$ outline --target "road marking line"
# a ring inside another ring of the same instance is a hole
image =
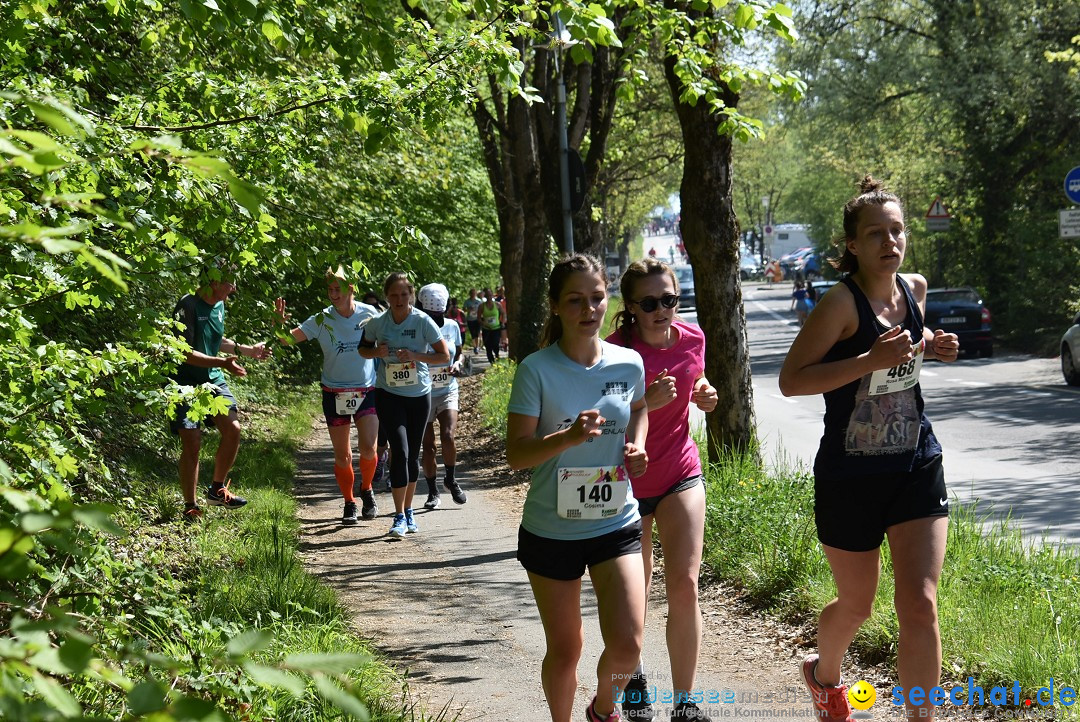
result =
[[[794,325],[798,322],[796,321],[788,319],[769,308],[759,301],[754,301],[755,305],[761,310],[767,313],[776,319],[788,325]]]
[[[779,394],[770,394],[771,397],[778,399],[790,404],[798,403],[796,399],[789,398]]]
[[[982,411],[968,411],[969,415],[979,418],[986,419],[993,419],[1019,425],[1023,423],[1020,419],[992,412]]]
[[[920,374],[925,376],[934,377],[938,376],[939,374],[935,372],[929,371],[924,368],[920,370]]]

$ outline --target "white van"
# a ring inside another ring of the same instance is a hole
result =
[[[815,246],[808,234],[809,226],[801,224],[779,224],[773,228],[771,238],[766,240],[767,258],[778,259],[801,248]]]

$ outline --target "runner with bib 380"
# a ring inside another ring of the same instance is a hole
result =
[[[385,431],[391,450],[390,478],[396,514],[388,535],[398,540],[407,533],[415,533],[419,530],[414,517],[412,504],[420,468],[419,460],[423,435],[429,415],[431,380],[428,364],[446,364],[450,361],[447,345],[434,321],[426,314],[413,307],[414,288],[405,273],[391,273],[384,282],[384,291],[389,307],[387,311],[371,320],[366,326],[358,351],[366,359],[378,358],[376,407],[380,425]]]

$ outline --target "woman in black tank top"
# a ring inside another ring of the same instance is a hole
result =
[[[844,237],[836,244],[843,254],[836,267],[851,274],[821,298],[791,347],[780,374],[780,390],[787,396],[823,393],[826,402],[825,429],[815,463],[815,518],[819,537],[837,585],[837,597],[823,609],[819,622],[819,654],[808,656],[801,669],[822,719],[852,720],[846,687],[841,680],[841,662],[861,624],[870,616],[880,571],[879,548],[887,536],[893,561],[900,640],[897,663],[900,686],[905,692],[918,685],[926,691],[938,685],[941,664],[940,635],[937,618],[937,587],[945,553],[948,507],[939,445],[924,411],[918,376],[923,360],[955,361],[958,351],[957,336],[923,327],[927,282],[918,274],[898,274],[907,247],[903,211],[899,199],[867,175],[857,196],[844,205]],[[913,704],[904,696],[908,715],[931,720],[935,711],[932,703]]]

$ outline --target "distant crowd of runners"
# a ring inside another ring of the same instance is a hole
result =
[[[671,266],[653,257],[632,263],[619,280],[622,303],[612,333],[602,338],[610,282],[600,260],[581,254],[560,258],[548,277],[548,315],[541,349],[520,360],[508,403],[506,458],[511,468],[533,470],[518,535],[517,558],[527,573],[547,641],[540,679],[553,721],[572,719],[584,636],[581,602],[582,579],[587,569],[594,587],[604,649],[598,661],[596,692],[585,709],[587,722],[652,721],[655,700],[670,700],[672,721],[710,719],[693,693],[703,628],[697,593],[706,511],[705,475],[690,429],[691,405],[708,414],[717,408],[722,396],[705,375],[706,338],[699,327],[678,317],[679,285]],[[954,361],[959,350],[956,335],[923,326],[927,281],[917,274],[899,274],[907,244],[901,200],[868,176],[845,208],[837,269],[849,275],[810,306],[804,291],[793,296],[801,327],[779,374],[784,395],[825,395],[824,430],[814,468],[816,530],[836,582],[837,596],[820,614],[818,652],[805,658],[801,671],[819,719],[848,722],[854,719],[840,671],[848,646],[871,611],[880,573],[880,545],[889,538],[900,632],[898,671],[901,687],[932,689],[940,677],[941,655],[936,600],[949,522],[941,448],[925,412],[918,375],[924,360]],[[441,283],[415,290],[406,273],[390,273],[383,286],[387,309],[354,300],[355,286],[340,266],[326,272],[329,305],[283,335],[285,345],[316,339],[323,350],[322,407],[334,451],[334,475],[344,501],[343,523],[357,523],[351,429],[358,429],[361,518],[377,517],[372,485],[381,474],[380,438],[389,446],[388,475],[393,498],[392,539],[418,532],[413,496],[422,469],[428,486],[425,509],[439,507],[435,446],[437,423],[445,471],[443,487],[459,505],[468,500],[455,475],[458,384],[469,344],[475,356],[482,345],[491,364],[506,347],[506,306],[501,294],[471,292],[460,308]],[[224,301],[236,288],[221,268],[217,277],[176,307],[192,350],[176,377],[181,384],[210,384],[229,410],[206,419],[223,434],[205,503],[236,509],[247,502],[229,489],[228,473],[236,455],[240,432],[235,403],[223,374],[244,375],[236,357],[266,358],[266,345],[243,346],[224,337]],[[658,694],[641,662],[648,594],[652,573],[654,531],[664,556],[670,684]],[[186,518],[197,519],[198,428],[181,405],[172,424],[183,440],[180,468]],[[932,702],[917,704],[908,696],[906,711],[910,718],[933,719]],[[282,325],[290,321],[283,298],[274,304]]]

